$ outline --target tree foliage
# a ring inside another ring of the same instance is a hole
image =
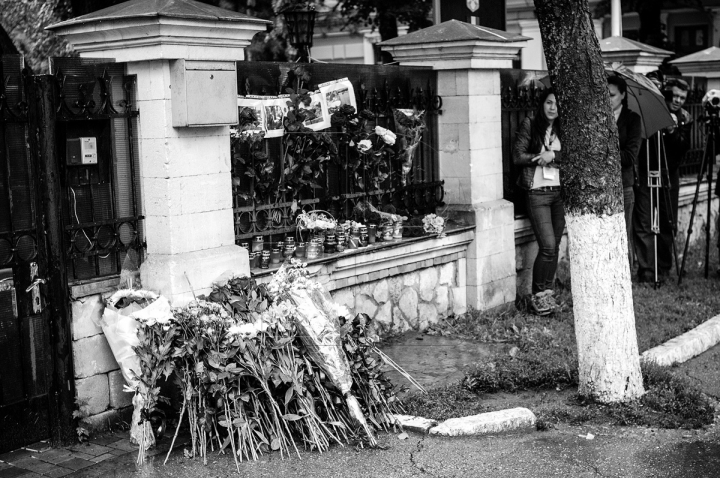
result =
[[[0,26],[5,30],[20,54],[24,55],[27,66],[35,73],[47,73],[49,66],[48,60],[50,57],[69,56],[73,55],[72,49],[64,39],[44,29],[48,26],[60,22],[68,17],[69,5],[63,0],[1,0]]]
[[[433,3],[429,0],[396,0],[392,1],[382,0],[339,0],[338,4],[340,13],[346,20],[346,25],[351,24],[369,26],[379,31],[382,40],[387,40],[398,36],[397,26],[398,22],[408,25],[410,31],[418,30],[432,25],[429,16]]]

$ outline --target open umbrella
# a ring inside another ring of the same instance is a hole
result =
[[[614,75],[626,80],[628,108],[639,114],[642,120],[642,136],[645,140],[662,129],[675,125],[675,121],[671,115],[666,103],[664,97],[653,82],[643,75],[635,73],[619,62],[606,67],[607,76]],[[550,86],[550,76],[546,76],[539,81],[546,86]]]
[[[627,92],[628,108],[641,115],[643,131],[642,138],[648,138],[662,129],[675,125],[675,121],[671,115],[663,95],[652,81],[643,75],[635,73],[620,63],[614,63],[605,70],[609,76],[614,75],[624,79],[627,84]]]

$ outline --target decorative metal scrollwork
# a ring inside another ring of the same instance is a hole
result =
[[[3,75],[0,79],[2,79],[0,86],[0,121],[7,122],[23,122],[27,121],[28,104],[25,98],[25,92],[23,86],[24,77],[13,75]],[[10,97],[12,92],[18,100],[14,104],[10,104]]]
[[[138,112],[134,110],[130,95],[134,79],[130,77],[123,77],[121,87],[124,97],[117,102],[117,106],[121,107],[123,111],[117,111],[113,97],[113,78],[105,68],[101,75],[96,77],[77,77],[65,74],[62,69],[58,69],[54,77],[57,88],[56,98],[57,102],[56,119],[63,120],[98,119],[120,117],[136,116]]]

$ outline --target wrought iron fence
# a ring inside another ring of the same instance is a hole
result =
[[[501,70],[502,106],[502,140],[503,162],[503,197],[515,204],[515,216],[525,215],[525,206],[522,193],[517,189],[516,184],[518,169],[513,165],[512,152],[516,129],[525,117],[530,116],[536,111],[539,94],[545,86],[538,80],[548,74],[544,71],[512,69]],[[680,175],[697,175],[701,164],[705,141],[704,122],[694,121],[691,131],[691,144],[680,169]],[[705,93],[707,80],[702,77],[683,77],[691,87],[684,107],[695,120],[703,115],[701,100]]]
[[[124,267],[137,268],[142,259],[144,245],[142,240],[143,226],[138,200],[139,168],[137,125],[138,112],[134,103],[135,76],[124,76],[124,64],[95,60],[71,58],[58,58],[51,61],[55,87],[54,94],[57,153],[65,196],[64,213],[64,242],[69,266],[68,277],[71,282],[118,274]],[[88,136],[97,139],[97,165],[83,167],[71,166],[67,158],[66,141]]]
[[[702,161],[702,157],[704,149],[706,136],[705,127],[703,122],[698,120],[703,114],[702,99],[705,94],[707,87],[707,79],[703,77],[682,77],[690,86],[686,102],[684,106],[694,120],[690,134],[690,148],[680,166],[680,176],[695,176],[699,171]]]
[[[317,179],[317,186],[294,197],[287,191],[277,190],[263,198],[256,193],[258,179],[247,172],[254,169],[255,164],[242,164],[233,160],[233,198],[236,242],[240,244],[257,235],[278,237],[295,231],[295,217],[299,210],[325,210],[341,221],[352,217],[355,206],[363,200],[384,211],[415,215],[433,212],[443,203],[443,182],[439,180],[439,169],[437,159],[437,114],[441,113],[442,101],[437,94],[436,73],[429,69],[371,65],[339,65],[314,63],[302,65],[310,78],[302,84],[305,89],[312,91],[321,83],[347,77],[353,85],[359,111],[371,112],[369,123],[396,131],[393,109],[413,109],[425,112],[426,127],[406,182],[401,178],[399,162],[390,160],[388,177],[379,182],[379,188],[369,187],[370,181],[364,168],[359,168],[361,176],[355,177],[348,165],[351,161],[364,161],[356,153],[356,149],[339,143],[342,127],[332,126],[325,131],[338,146],[337,155],[327,165]],[[297,92],[297,84],[294,71],[298,64],[267,62],[239,62],[238,67],[238,90],[240,95],[275,95],[288,93],[288,88]],[[274,165],[274,184],[280,183],[284,172],[287,134],[283,137],[265,139],[260,151],[271,158]],[[233,144],[234,153],[242,153],[256,161],[247,151],[248,145]]]
[[[537,70],[506,69],[500,70],[501,82],[501,111],[502,133],[503,173],[503,198],[514,203],[516,216],[525,214],[524,196],[516,185],[519,170],[513,163],[512,156],[515,136],[517,128],[527,116],[531,116],[537,107],[540,94],[544,86],[538,80],[548,75],[545,71]]]

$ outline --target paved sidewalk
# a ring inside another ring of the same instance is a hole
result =
[[[138,447],[130,443],[128,430],[104,434],[85,443],[62,448],[51,448],[48,442],[43,441],[17,450],[0,455],[0,478],[36,478],[49,477],[53,478],[78,476],[81,471],[105,461],[131,454],[137,456]],[[171,443],[172,437],[164,437],[158,440],[157,446],[148,451],[148,456],[154,456],[167,453]],[[181,446],[187,442],[185,435],[177,437],[175,447]]]

